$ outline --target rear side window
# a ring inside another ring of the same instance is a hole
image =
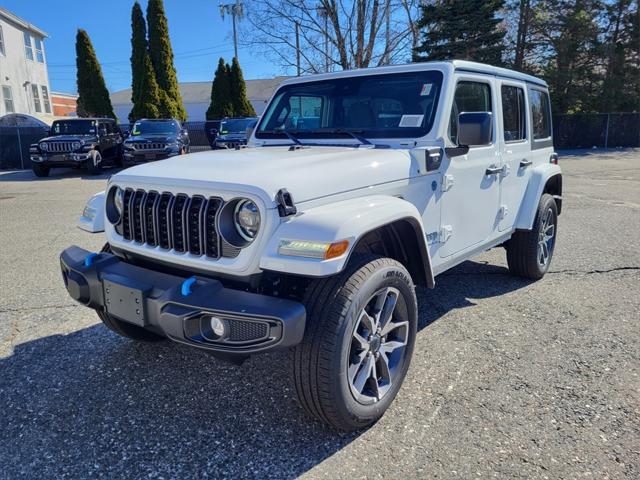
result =
[[[529,92],[531,113],[532,117],[533,136],[534,140],[539,140],[551,138],[551,117],[549,95],[545,92],[534,89],[530,89]]]
[[[505,142],[523,141],[526,137],[526,118],[524,92],[522,88],[504,85],[501,88],[501,92],[503,116],[504,138]]]
[[[457,145],[458,115],[464,112],[492,112],[490,84],[478,82],[462,81],[457,84],[450,120],[449,133],[451,141]]]

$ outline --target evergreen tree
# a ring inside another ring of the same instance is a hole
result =
[[[136,120],[142,118],[159,118],[159,110],[158,106],[160,102],[159,91],[149,54],[146,33],[146,24],[140,4],[136,1],[133,6],[132,11],[132,35],[131,39],[132,49],[131,63],[132,69],[132,101],[133,107],[128,117],[132,123]]]
[[[80,116],[89,117],[91,116],[116,118],[100,67],[95,52],[88,35],[85,30],[79,29],[76,38],[77,91],[78,89],[77,111]]]
[[[152,65],[155,72],[157,83],[161,91],[159,107],[161,116],[167,118],[176,117],[182,121],[186,121],[186,112],[179,89],[175,68],[173,62],[173,54],[168,31],[168,24],[165,14],[162,0],[149,0],[147,8],[147,17],[149,40],[149,51]]]
[[[249,117],[256,116],[256,113],[247,96],[246,88],[246,84],[244,80],[242,70],[236,57],[234,57],[232,63],[229,74],[229,79],[231,95],[231,101],[233,108],[233,115],[237,117]]]
[[[414,52],[414,61],[421,61],[460,59],[477,61],[497,65],[502,65],[503,40],[506,33],[498,27],[502,20],[497,15],[503,6],[504,0],[451,0],[423,5],[421,17],[417,23],[422,35],[422,40]]]
[[[231,96],[230,71],[230,67],[225,63],[223,58],[220,58],[217,67],[212,84],[211,93],[211,102],[206,114],[207,120],[216,120],[221,118],[234,116],[234,111]]]

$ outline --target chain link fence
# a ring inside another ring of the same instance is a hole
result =
[[[584,114],[558,115],[554,116],[554,144],[556,149],[632,147],[640,147],[640,113],[605,113],[603,114]],[[28,169],[32,167],[29,156],[29,146],[47,135],[47,130],[37,127],[0,127],[0,169]],[[189,133],[192,151],[200,151],[210,149],[210,145],[205,128],[205,122],[186,122],[182,125]],[[128,124],[119,125],[123,131],[130,129]]]

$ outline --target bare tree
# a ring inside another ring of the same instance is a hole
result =
[[[419,0],[254,0],[247,6],[246,21],[243,27],[242,42],[259,50],[284,68],[296,67],[296,23],[299,27],[301,71],[305,73],[319,73],[327,70],[361,68],[401,62],[410,58],[412,47],[417,43],[418,33],[415,23]]]

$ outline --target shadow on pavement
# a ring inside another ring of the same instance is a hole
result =
[[[49,336],[16,346],[11,356],[0,360],[0,458],[4,458],[3,477],[54,478],[65,476],[76,478],[102,476],[122,478],[161,477],[225,477],[292,478],[304,473],[355,440],[359,434],[339,435],[306,416],[297,404],[288,371],[288,357],[286,352],[253,357],[239,367],[224,363],[202,352],[168,342],[156,344],[138,344],[115,336],[100,324],[67,335]],[[421,335],[428,335],[425,328],[450,310],[473,305],[473,299],[496,296],[526,286],[526,282],[507,276],[506,269],[467,261],[449,273],[439,276],[437,290],[419,290]]]
[[[66,168],[59,168],[51,169],[50,173],[48,177],[37,177],[32,170],[24,170],[0,172],[0,183],[5,182],[30,182],[53,181],[79,177],[85,180],[104,180],[108,178],[121,170],[121,168],[115,167],[105,167],[100,175],[90,175],[85,171],[80,169]]]

